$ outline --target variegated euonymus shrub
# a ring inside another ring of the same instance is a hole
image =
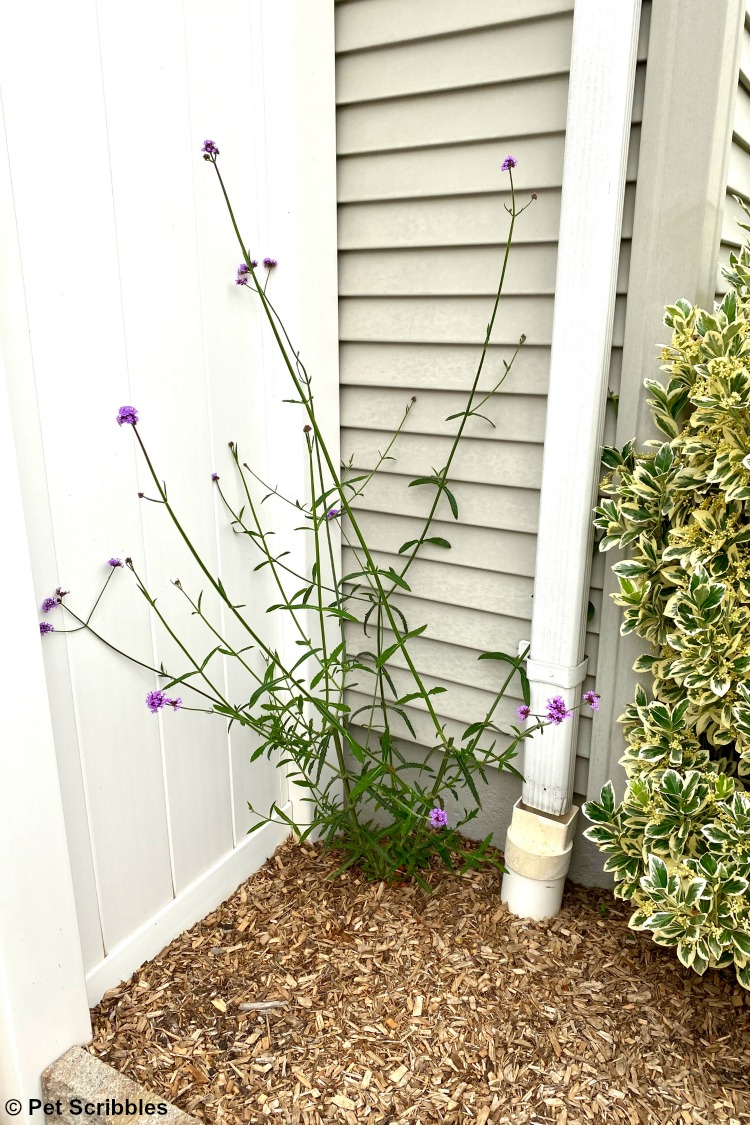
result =
[[[634,632],[649,643],[649,652],[639,657],[633,669],[653,677],[650,694],[640,685],[622,717],[627,747],[623,761],[628,779],[623,802],[617,805],[610,782],[583,810],[592,824],[585,833],[608,856],[604,868],[614,873],[617,895],[635,905],[630,928],[651,931],[656,944],[675,947],[680,962],[702,974],[707,968],[734,965],[741,985],[750,989],[750,780],[750,245],[746,244],[725,273],[731,289],[712,315],[681,300],[666,309],[665,322],[672,330],[671,344],[661,353],[668,383],[646,380],[652,419],[668,440],[646,442],[647,452],[637,452],[632,440],[621,450],[605,448],[602,455],[607,471],[595,523],[604,533],[599,548],[626,547],[628,558],[612,566],[620,586],[613,600],[625,610],[621,633]]]

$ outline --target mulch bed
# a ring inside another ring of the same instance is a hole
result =
[[[224,904],[105,997],[94,1011],[93,1054],[205,1122],[325,1122],[499,1123],[701,1123],[750,1122],[750,999],[728,971],[699,977],[681,967],[672,953],[627,930],[628,910],[606,891],[569,887],[562,912],[549,922],[531,923],[512,918],[499,901],[500,875],[491,870],[460,875],[436,870],[429,876],[436,892],[430,897],[412,885],[369,884],[352,871],[330,880],[337,858],[289,841]]]

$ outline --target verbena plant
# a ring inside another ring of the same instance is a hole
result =
[[[242,255],[236,281],[257,299],[288,373],[293,401],[302,412],[300,432],[307,454],[308,500],[301,503],[268,486],[242,461],[236,444],[228,444],[238,487],[227,490],[215,472],[213,479],[234,530],[245,537],[258,559],[255,570],[268,570],[277,593],[270,611],[291,621],[297,652],[292,656],[259,631],[241,610],[251,598],[228,592],[193,544],[148,453],[135,407],[121,407],[117,423],[131,426],[157,491],[153,501],[163,506],[214,595],[245,638],[242,647],[231,643],[215,614],[205,608],[203,595],[174,583],[215,640],[209,654],[194,658],[163,614],[130,558],[125,561],[146,601],[186,658],[185,671],[151,668],[161,680],[145,701],[152,712],[184,706],[176,688],[190,694],[191,709],[207,711],[253,731],[258,738],[252,759],[267,755],[287,769],[291,782],[307,792],[306,824],[295,824],[277,803],[269,811],[253,809],[257,828],[269,821],[288,823],[303,839],[312,833],[345,853],[344,865],[358,864],[369,878],[412,877],[428,888],[420,872],[435,854],[450,866],[457,857],[463,868],[497,860],[487,848],[492,836],[468,850],[459,832],[481,808],[479,783],[486,783],[489,766],[519,775],[511,763],[522,741],[551,722],[559,723],[570,714],[561,698],[550,699],[546,716],[531,716],[523,655],[486,651],[479,658],[504,665],[499,686],[485,713],[468,725],[459,739],[448,735],[435,703],[443,687],[426,687],[410,647],[428,626],[409,622],[392,595],[409,593],[409,571],[425,544],[447,550],[451,544],[431,529],[442,500],[457,520],[458,503],[450,485],[450,471],[463,434],[472,421],[485,419],[482,408],[503,384],[524,341],[523,336],[488,392],[478,391],[500,302],[517,218],[526,207],[517,205],[510,157],[502,164],[510,179],[509,227],[497,290],[473,382],[464,409],[453,416],[457,429],[444,466],[409,483],[431,491],[431,503],[419,535],[401,546],[399,568],[378,563],[358,521],[356,503],[385,461],[416,399],[409,401],[396,434],[372,471],[354,476],[350,467],[334,463],[317,418],[311,380],[268,293],[267,280],[276,262],[265,258],[263,273],[244,243],[219,167],[217,145],[207,140],[202,155],[214,169]],[[312,541],[314,562],[309,573],[299,572],[287,551],[275,549],[265,519],[264,500],[292,504]],[[412,761],[397,741],[399,729],[417,738],[406,707],[420,707],[430,720],[433,742],[424,761]],[[241,700],[227,698],[217,685],[214,661],[231,657],[242,669],[247,692]],[[496,720],[498,705],[515,679],[524,701],[517,711],[521,724],[506,728]],[[341,574],[333,530],[337,523],[355,561],[354,569]],[[46,611],[62,604],[80,628],[90,629],[93,610],[84,619],[71,610],[60,588],[42,607]],[[444,806],[447,794],[469,805],[451,826]],[[357,685],[370,701],[353,712],[346,693]],[[408,677],[407,691],[397,687],[392,672],[394,660]],[[354,646],[348,643],[344,624],[365,628]],[[123,564],[113,557],[106,585]],[[48,621],[41,622],[42,632],[53,630]]]
[[[680,962],[701,974],[711,967],[734,966],[742,987],[750,988],[750,799],[746,786],[750,771],[750,321],[750,248],[747,243],[724,272],[731,287],[712,315],[681,300],[666,309],[665,322],[672,331],[671,344],[661,353],[668,383],[646,380],[652,419],[668,440],[645,443],[653,452],[637,453],[631,440],[622,450],[604,448],[606,499],[597,510],[595,523],[605,533],[599,548],[627,547],[629,557],[613,566],[620,587],[613,600],[625,610],[621,633],[634,632],[649,643],[649,652],[636,660],[634,670],[652,677],[650,697],[640,684],[622,716],[627,746],[623,761],[628,779],[623,802],[617,805],[611,783],[583,810],[593,825],[584,833],[608,855],[604,868],[614,873],[617,895],[636,906],[629,925],[635,930],[650,930],[656,944],[675,947]]]

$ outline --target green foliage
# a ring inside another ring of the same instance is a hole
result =
[[[649,651],[638,658],[633,669],[652,678],[651,699],[640,684],[621,718],[628,746],[622,761],[629,779],[622,804],[617,805],[611,783],[583,810],[592,823],[585,833],[606,855],[605,869],[614,873],[617,895],[635,905],[630,927],[651,932],[655,943],[675,948],[680,962],[698,972],[734,964],[739,982],[750,989],[750,777],[750,371],[750,247],[746,244],[725,273],[731,288],[712,315],[681,300],[666,309],[665,322],[672,331],[671,343],[661,353],[667,384],[645,379],[652,419],[667,440],[646,442],[646,450],[638,453],[632,440],[622,450],[604,448],[604,499],[596,511],[595,525],[603,534],[599,549],[626,548],[628,557],[612,566],[620,588],[613,598],[623,609],[622,634],[633,632],[649,643]]]
[[[229,443],[234,485],[215,475],[215,486],[234,532],[245,539],[256,572],[264,570],[274,589],[269,629],[264,630],[244,607],[258,602],[252,587],[235,598],[198,551],[170,501],[162,477],[152,463],[137,420],[128,419],[151,476],[155,495],[146,498],[162,506],[198,566],[210,598],[175,584],[212,640],[209,656],[195,658],[177,636],[130,559],[125,562],[152,611],[185,658],[187,668],[175,675],[162,665],[154,669],[162,689],[183,689],[186,710],[203,710],[252,733],[252,760],[265,756],[284,769],[300,797],[295,803],[296,824],[285,808],[253,809],[257,828],[271,821],[293,827],[302,839],[312,834],[344,854],[344,867],[355,863],[371,879],[412,878],[427,889],[421,872],[434,857],[465,869],[484,863],[499,865],[486,839],[476,848],[466,849],[459,831],[477,816],[490,767],[518,775],[512,764],[520,743],[549,722],[538,715],[523,728],[501,722],[496,709],[509,688],[529,705],[529,683],[522,666],[526,656],[487,651],[479,658],[496,661],[496,688],[484,714],[452,736],[435,708],[435,697],[447,689],[425,684],[412,649],[428,625],[411,623],[409,570],[425,545],[450,550],[450,541],[431,532],[440,505],[458,521],[459,504],[451,486],[450,467],[470,419],[486,420],[479,410],[502,386],[524,341],[524,337],[485,393],[478,389],[499,304],[516,220],[521,213],[510,176],[510,220],[495,301],[465,408],[450,418],[459,420],[444,464],[410,482],[426,498],[428,510],[418,536],[399,547],[397,564],[379,565],[358,521],[359,499],[387,459],[416,400],[410,399],[398,429],[371,471],[356,475],[333,460],[317,417],[311,379],[272,301],[241,236],[217,162],[216,146],[206,141],[203,157],[214,166],[243,259],[237,282],[259,305],[289,378],[293,397],[287,400],[298,413],[298,440],[304,443],[308,470],[305,500],[294,499],[269,486],[241,459],[236,443]],[[280,502],[291,507],[309,546],[303,557],[314,559],[310,568],[276,545],[267,512]],[[430,732],[427,758],[413,761],[405,747],[417,737],[408,707],[420,710]],[[355,569],[341,574],[337,527],[339,519]],[[182,705],[182,698],[166,699],[162,690],[149,694],[150,710]],[[239,674],[228,681],[218,662],[232,658]],[[64,603],[78,625],[91,631],[91,616],[80,618]],[[463,810],[447,824],[446,801]],[[352,700],[364,695],[368,702],[352,711]]]

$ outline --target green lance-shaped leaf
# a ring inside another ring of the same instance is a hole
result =
[[[527,674],[522,665],[520,657],[514,657],[508,654],[501,652],[488,652],[480,654],[478,660],[496,660],[505,662],[509,664],[518,672],[521,684],[524,703],[530,705],[530,686]]]

